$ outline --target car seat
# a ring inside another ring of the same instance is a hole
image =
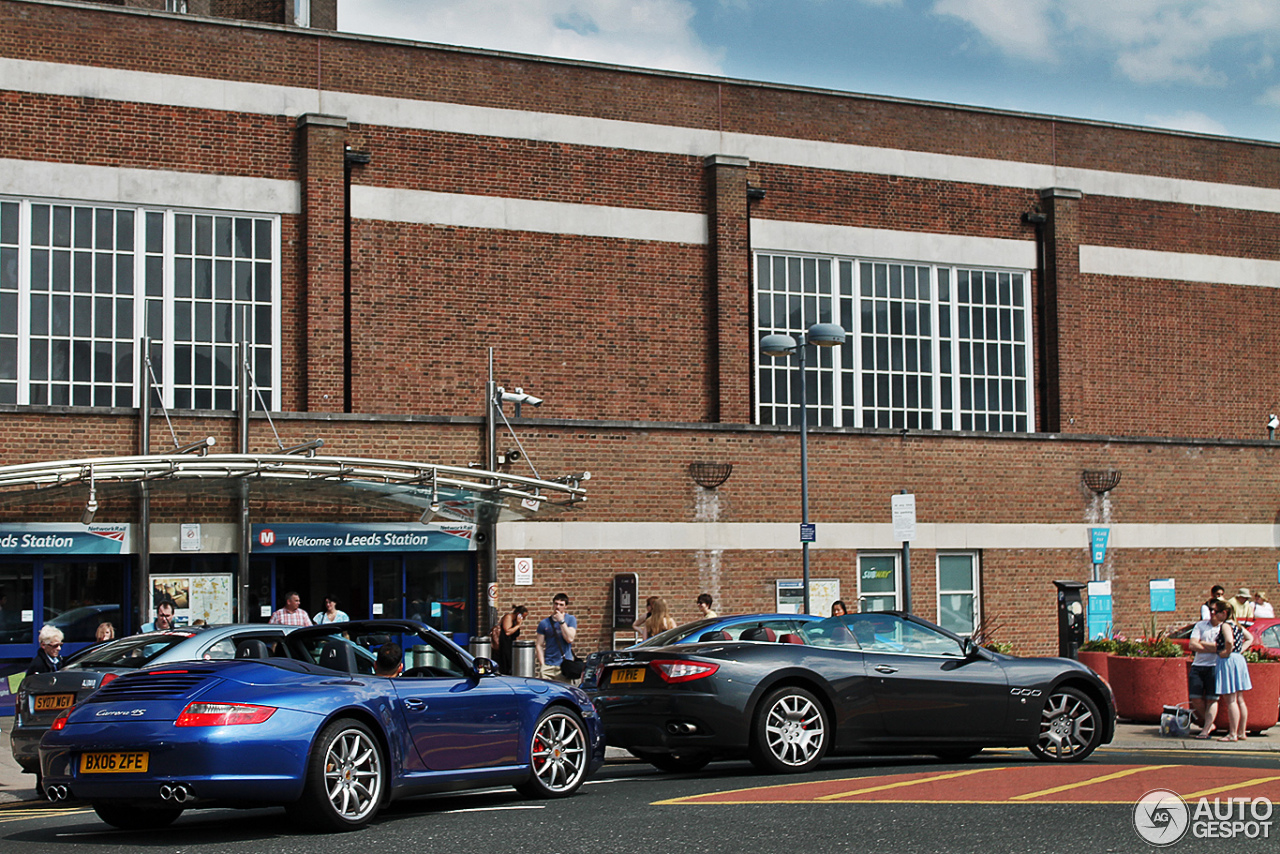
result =
[[[699,642],[714,642],[732,640],[732,636],[727,631],[721,630],[713,630],[705,633],[699,636]]]
[[[740,639],[744,641],[759,641],[774,642],[776,639],[776,633],[771,629],[763,625],[759,625],[746,630],[741,634]]]
[[[357,666],[355,651],[349,644],[337,639],[327,640],[321,649],[317,663],[322,667],[350,674],[356,672]]]
[[[778,641],[781,643],[796,644],[803,645],[804,641],[798,634],[790,633],[779,635]]]
[[[269,657],[269,651],[267,645],[262,640],[256,639],[248,639],[238,642],[235,657],[238,659],[264,659]]]

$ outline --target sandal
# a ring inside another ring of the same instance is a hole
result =
[[[1207,740],[1211,738],[1213,734],[1213,730],[1203,730],[1198,734],[1194,738],[1198,740]]]
[[[1238,741],[1237,736],[1233,735],[1228,735],[1216,739],[1221,742],[1234,742]]]

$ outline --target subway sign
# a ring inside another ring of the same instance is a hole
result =
[[[132,544],[132,524],[126,523],[85,525],[74,523],[24,523],[0,525],[0,556],[25,555],[116,555],[130,553]]]
[[[475,551],[475,523],[446,522],[437,524],[403,523],[363,523],[341,524],[311,523],[256,524],[252,526],[253,536],[252,550],[256,553],[375,552]]]

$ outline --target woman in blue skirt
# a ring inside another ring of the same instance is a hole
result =
[[[1252,635],[1236,621],[1235,608],[1228,602],[1217,600],[1212,607],[1219,620],[1223,619],[1217,645],[1218,659],[1216,665],[1215,682],[1220,701],[1228,709],[1229,732],[1218,741],[1231,742],[1246,739],[1247,720],[1248,712],[1242,693],[1252,687],[1247,665],[1242,653],[1253,641]]]

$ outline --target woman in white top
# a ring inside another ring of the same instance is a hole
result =
[[[319,625],[329,623],[344,622],[349,621],[349,617],[345,612],[338,609],[336,605],[336,599],[331,595],[325,597],[325,607],[323,611],[314,618],[314,624]]]
[[[1274,618],[1274,608],[1263,591],[1256,591],[1253,598],[1254,606],[1254,615],[1255,619]]]

